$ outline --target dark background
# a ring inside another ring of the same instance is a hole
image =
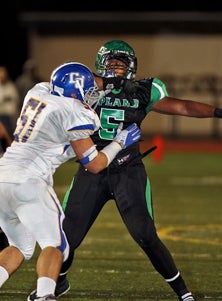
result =
[[[22,69],[22,65],[28,57],[28,29],[34,25],[29,22],[24,22],[23,15],[28,13],[32,13],[37,16],[42,13],[47,13],[51,14],[56,13],[87,13],[96,14],[106,12],[118,13],[121,18],[130,13],[132,14],[132,24],[126,23],[125,27],[117,22],[103,20],[101,22],[106,22],[108,31],[112,31],[131,30],[141,32],[143,29],[150,33],[157,33],[164,27],[172,30],[172,26],[182,33],[189,31],[205,33],[222,33],[222,19],[218,13],[222,12],[222,3],[219,1],[204,1],[197,3],[193,3],[196,1],[179,1],[176,3],[165,1],[160,5],[159,2],[143,0],[141,1],[135,1],[135,5],[130,1],[76,1],[72,0],[61,2],[63,1],[29,0],[16,0],[16,3],[9,2],[2,4],[5,8],[1,8],[0,17],[0,33],[1,37],[0,56],[0,64],[7,67],[12,78],[15,79]],[[188,22],[182,18],[176,25],[169,20],[160,20],[159,16],[147,26],[138,23],[134,24],[133,15],[141,12],[155,15],[158,13],[164,13],[164,17],[169,16],[173,13],[173,19],[177,13],[197,13],[198,17],[201,17],[201,22],[194,19]],[[72,30],[72,22],[67,23],[63,26],[59,24],[43,22],[44,23],[36,22],[35,26],[46,33],[47,29],[58,33],[62,30]],[[87,33],[94,31],[98,32],[104,29],[100,23],[90,24],[85,20],[80,23],[75,23],[75,31],[78,26]],[[214,21],[213,15],[217,21]]]

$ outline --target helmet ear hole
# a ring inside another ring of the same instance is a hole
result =
[[[71,96],[73,98],[77,99],[78,98],[76,93],[72,93]]]
[[[111,40],[104,44],[99,50],[97,54],[96,59],[95,66],[97,71],[100,76],[105,76],[107,72],[106,73],[107,65],[107,61],[113,59],[117,59],[125,63],[127,67],[126,68],[127,70],[123,78],[130,79],[134,79],[137,71],[137,59],[135,53],[135,52],[131,46],[127,43],[121,40]]]

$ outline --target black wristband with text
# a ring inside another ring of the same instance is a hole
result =
[[[215,108],[214,113],[214,117],[221,118],[222,118],[222,109],[218,108]]]

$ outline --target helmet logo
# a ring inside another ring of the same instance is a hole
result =
[[[78,89],[79,89],[79,87],[83,88],[84,86],[84,77],[82,76],[77,72],[74,72],[70,73],[70,84],[72,84],[73,83],[75,88]]]
[[[99,54],[103,55],[103,54],[107,52],[107,48],[103,46],[99,49]]]

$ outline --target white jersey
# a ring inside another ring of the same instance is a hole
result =
[[[16,183],[20,183],[31,177],[40,177],[52,186],[52,175],[57,167],[69,159],[76,156],[70,144],[70,141],[87,138],[95,131],[99,129],[100,125],[99,119],[95,112],[89,106],[78,100],[70,98],[52,95],[49,92],[47,83],[41,83],[34,86],[26,95],[20,116],[17,121],[17,126],[14,135],[14,140],[12,144],[7,150],[0,160],[0,182]]]
[[[0,161],[0,226],[7,236],[9,243],[19,249],[27,260],[31,258],[34,252],[37,241],[41,249],[51,246],[58,247],[63,254],[63,260],[66,260],[69,250],[69,246],[64,232],[62,226],[64,218],[64,214],[59,200],[52,186],[53,182],[53,174],[57,167],[75,155],[70,143],[72,141],[87,138],[100,127],[99,118],[93,110],[82,102],[75,99],[59,96],[50,95],[48,84],[41,83],[33,87],[26,95],[22,109],[14,134],[14,141],[7,149]]]

